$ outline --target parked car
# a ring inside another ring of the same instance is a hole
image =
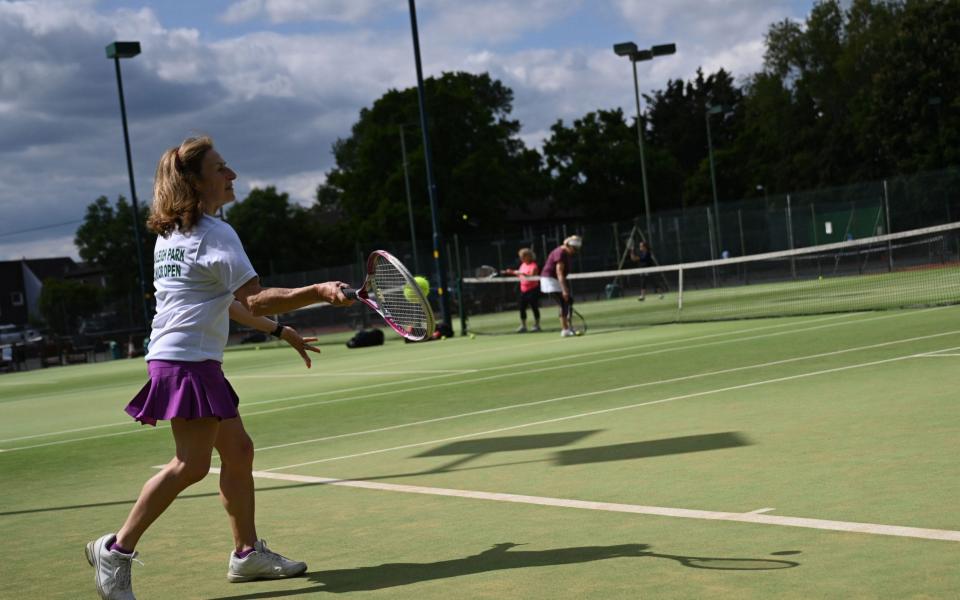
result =
[[[29,327],[24,328],[11,324],[0,325],[0,344],[6,344],[36,342],[42,340],[42,336],[39,331]]]

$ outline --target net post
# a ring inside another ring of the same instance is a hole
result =
[[[677,320],[680,321],[680,317],[682,312],[683,304],[684,278],[684,270],[682,266],[678,266],[678,289],[677,296],[678,300],[677,311]]]
[[[464,305],[465,303],[463,293],[463,277],[460,258],[460,250],[459,235],[454,233],[455,264],[457,284],[458,312],[461,325],[461,335],[466,336],[468,332],[467,318]]]

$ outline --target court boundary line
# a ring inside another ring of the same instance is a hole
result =
[[[960,542],[960,531],[883,524],[773,515],[769,514],[772,508],[765,508],[743,513],[590,501],[505,493],[464,490],[357,480],[347,480],[301,475],[254,471],[254,478],[303,483],[312,483],[370,490],[449,497],[576,509],[717,521],[723,521],[763,525],[773,525],[842,532],[914,538],[931,540]],[[211,468],[211,472],[219,473],[220,468]]]
[[[920,354],[912,353],[895,357],[840,367],[792,375],[720,388],[695,392],[649,401],[600,409],[593,411],[503,427],[485,431],[459,435],[423,442],[419,442],[336,457],[331,457],[265,469],[265,473],[334,461],[373,455],[388,452],[431,445],[491,434],[498,433],[614,412],[638,408],[693,398],[706,396],[800,379],[917,358]],[[598,390],[560,397],[555,400],[580,398],[633,389],[647,384],[634,384],[603,390]],[[952,347],[944,350],[956,350],[960,347]]]

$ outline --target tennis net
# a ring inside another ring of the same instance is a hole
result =
[[[960,222],[914,230],[792,250],[682,264],[570,274],[569,278],[575,300],[574,306],[589,325],[590,331],[689,321],[728,320],[936,306],[960,303]],[[460,291],[466,329],[473,333],[511,333],[519,326],[519,286],[516,277],[472,277],[462,279]],[[541,295],[542,324],[546,330],[559,329],[555,302]],[[528,327],[534,318],[528,314]]]

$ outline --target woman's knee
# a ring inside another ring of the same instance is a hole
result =
[[[239,436],[218,448],[221,460],[225,467],[238,465],[243,466],[253,465],[254,454],[255,448],[252,440],[247,434]]]
[[[178,477],[182,479],[188,486],[203,480],[209,472],[211,464],[210,457],[202,458],[178,459],[174,466],[174,470]]]

